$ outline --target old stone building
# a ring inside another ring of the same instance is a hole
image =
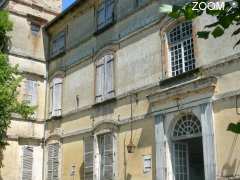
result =
[[[43,145],[42,140],[44,136],[44,122],[46,82],[46,64],[44,52],[43,41],[42,28],[47,22],[51,20],[59,14],[61,10],[61,0],[14,0],[4,1],[0,1],[1,6],[9,11],[10,15],[10,19],[13,23],[13,30],[11,33],[11,47],[9,55],[9,59],[12,65],[18,64],[20,72],[22,72],[24,79],[21,85],[20,92],[20,99],[25,101],[31,105],[37,107],[34,115],[31,120],[25,120],[17,115],[14,115],[8,133],[8,142],[9,144],[3,154],[3,162],[4,166],[1,170],[1,179],[8,180],[28,180],[26,179],[42,180],[43,160]]]
[[[239,121],[239,109],[236,105],[240,91],[240,74],[239,47],[232,49],[237,39],[231,36],[232,29],[226,31],[224,36],[218,39],[203,40],[196,38],[195,33],[206,25],[215,20],[205,15],[191,22],[180,19],[176,21],[159,12],[160,3],[170,3],[170,1],[144,0],[106,0],[98,1],[88,0],[78,1],[66,11],[52,21],[45,27],[47,56],[48,80],[45,143],[45,179],[53,180],[60,179],[69,180],[73,179],[98,180],[190,180],[239,179],[239,144],[238,137],[227,130],[229,123]]]

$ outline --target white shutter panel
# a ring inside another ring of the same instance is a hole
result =
[[[105,72],[106,76],[105,78],[106,80],[106,92],[105,90],[106,94],[106,98],[110,98],[114,96],[114,59],[113,55],[109,55],[105,56],[105,63],[106,63],[105,67],[106,73]]]
[[[105,83],[104,78],[104,58],[101,59],[96,62],[96,102],[101,102],[103,100],[104,92],[104,81]]]
[[[33,106],[37,106],[37,95],[38,91],[37,93],[38,88],[37,90],[38,85],[37,81],[32,81],[32,100],[31,105]]]
[[[104,149],[102,161],[104,162],[102,162],[103,168],[102,166],[103,170],[103,174],[102,172],[103,178],[105,180],[112,180],[113,178],[113,138],[112,134],[108,133],[110,134],[105,134],[104,137]]]
[[[51,117],[53,110],[53,85],[50,86],[49,95],[49,114]]]
[[[52,144],[48,145],[48,165],[47,180],[57,180],[59,179],[58,176],[59,161],[58,160],[59,148],[59,144],[55,143],[57,144]]]
[[[93,180],[93,169],[94,153],[94,139],[91,135],[90,137],[85,138],[84,143],[84,179],[87,180]]]
[[[33,160],[33,147],[25,146],[23,148],[23,155],[22,159],[23,157],[22,166],[23,166],[22,169],[22,180],[32,180],[32,176]]]
[[[60,78],[55,78],[53,84],[54,82],[53,91],[53,116],[61,116],[61,111],[62,107],[61,109],[62,99],[62,79]]]

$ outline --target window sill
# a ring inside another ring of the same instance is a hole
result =
[[[93,107],[96,107],[102,105],[106,105],[104,104],[115,102],[117,99],[115,96],[107,99],[102,100],[104,101],[99,102],[95,102],[95,104],[93,104]]]
[[[51,61],[51,60],[64,56],[66,53],[66,48],[65,50],[55,55],[50,56],[49,60]]]
[[[60,116],[50,116],[47,120],[47,121],[54,120],[60,120],[62,117],[62,115],[58,115]]]
[[[109,29],[113,26],[115,26],[113,25],[117,22],[114,20],[112,20],[114,21],[106,25],[100,29],[97,29],[94,34],[96,36],[104,32]]]
[[[191,70],[183,73],[179,75],[172,77],[162,80],[160,80],[159,85],[159,86],[164,88],[173,86],[174,85],[189,81],[197,78],[198,77],[199,77],[200,72],[200,68],[196,68],[196,69]]]

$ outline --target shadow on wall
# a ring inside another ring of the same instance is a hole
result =
[[[240,165],[240,161],[237,159],[233,159],[235,160],[231,161],[234,154],[238,153],[240,151],[238,147],[238,143],[239,135],[236,134],[234,137],[231,147],[230,147],[228,155],[226,159],[226,163],[223,166],[221,170],[221,176],[224,177],[234,177],[239,176],[239,173],[238,173]]]
[[[126,150],[126,145],[127,147],[126,140],[126,136],[125,134],[124,141],[124,180],[131,180],[132,179],[132,175],[128,173],[127,172],[127,156],[128,152]]]
[[[82,163],[79,169],[80,180],[83,180],[84,178],[84,163]]]
[[[0,180],[3,180],[1,173],[2,173],[1,170],[1,169],[3,166],[3,149],[0,149]]]

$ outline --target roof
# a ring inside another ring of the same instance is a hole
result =
[[[53,25],[62,19],[76,8],[80,6],[82,3],[86,1],[87,0],[76,0],[73,4],[66,9],[60,14],[57,16],[52,20],[45,25],[44,28],[46,30]]]

